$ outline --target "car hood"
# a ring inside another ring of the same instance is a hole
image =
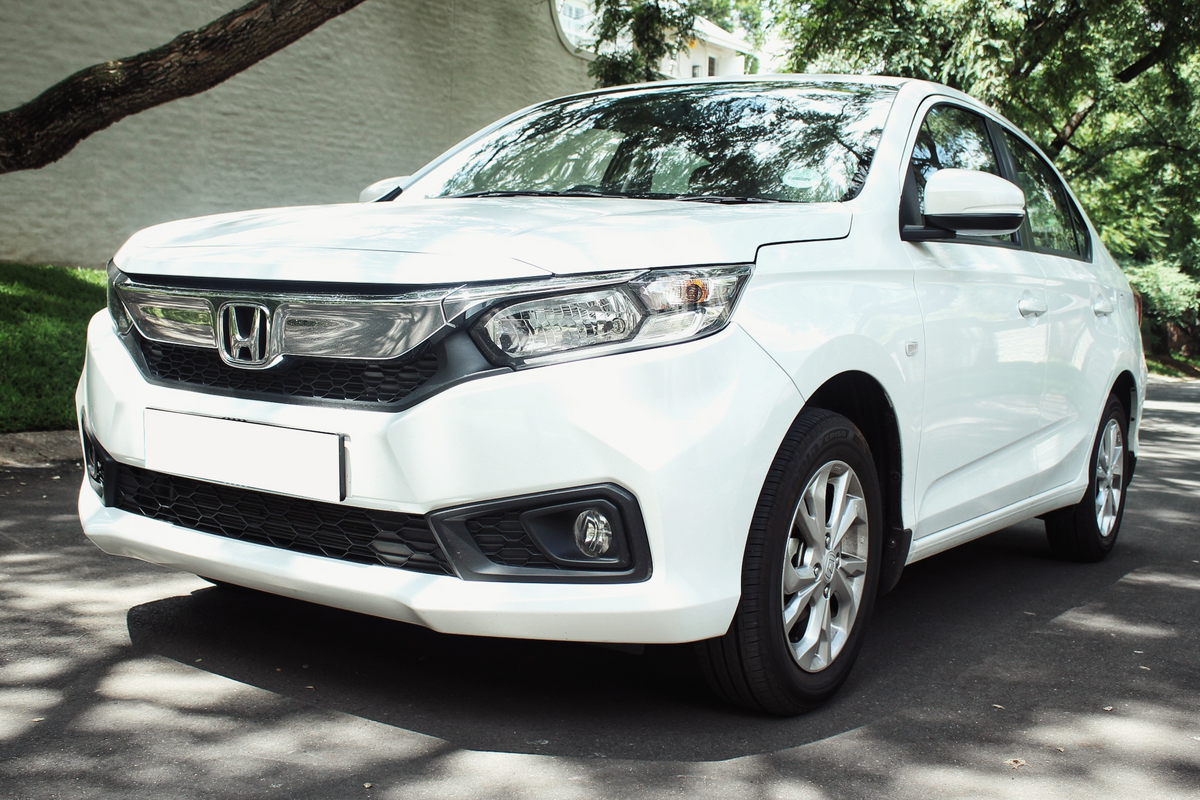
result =
[[[840,204],[756,204],[734,205],[611,198],[570,198],[492,197],[299,207],[230,213],[161,224],[136,233],[113,258],[119,269],[134,275],[346,283],[445,284],[689,265],[752,262],[761,244],[842,238],[849,234],[852,214]]]

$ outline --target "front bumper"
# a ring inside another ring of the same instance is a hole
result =
[[[85,532],[102,550],[287,596],[462,634],[586,641],[656,643],[685,642],[721,635],[727,629],[740,595],[740,567],[746,534],[767,468],[803,401],[786,374],[736,325],[701,341],[481,378],[451,388],[397,413],[240,399],[147,384],[102,312],[91,321],[86,365],[76,400],[91,432],[113,458],[132,467],[145,465],[143,414],[149,408],[340,434],[346,442],[346,506],[416,514],[483,501],[596,484],[615,484],[635,496],[642,513],[653,569],[648,579],[631,583],[586,584],[478,581],[340,561],[202,533],[105,506],[85,479],[78,505]]]

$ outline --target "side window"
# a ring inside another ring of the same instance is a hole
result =
[[[1089,254],[1087,232],[1081,215],[1070,200],[1061,182],[1047,163],[1023,141],[1006,131],[1005,138],[1017,170],[1016,182],[1025,193],[1027,215],[1031,230],[1034,247],[1076,254],[1086,258]]]
[[[997,162],[984,119],[977,114],[955,106],[937,105],[928,112],[918,134],[912,155],[911,163],[922,213],[924,209],[924,190],[928,178],[939,169],[950,168],[977,170],[999,175]]]

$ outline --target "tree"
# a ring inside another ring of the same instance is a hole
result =
[[[357,6],[365,0],[255,0],[198,29],[182,33],[167,44],[140,54],[88,67],[64,79],[24,105],[0,113],[0,173],[41,168],[62,158],[84,139],[126,117],[170,101],[206,91],[313,31],[325,22]]]
[[[664,58],[675,55],[685,48],[694,35],[695,13],[685,0],[594,0],[597,17],[594,26],[597,56],[589,66],[588,75],[596,79],[597,88],[658,80],[661,76],[660,67]]]
[[[939,81],[986,101],[1030,134],[1069,179],[1109,247],[1136,283],[1154,289],[1146,294],[1152,318],[1161,321],[1194,319],[1200,303],[1187,276],[1200,276],[1200,10],[1193,0],[860,0],[772,0],[780,30],[793,45],[789,66],[795,70],[871,72]]]

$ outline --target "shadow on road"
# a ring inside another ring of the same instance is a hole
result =
[[[286,797],[304,800],[369,795],[394,800],[428,797],[521,797],[878,798],[1152,796],[1157,800],[1192,800],[1200,788],[1200,553],[1196,538],[1200,507],[1200,385],[1155,385],[1142,434],[1145,449],[1116,551],[1101,565],[1073,565],[1051,559],[1039,522],[1026,522],[911,566],[897,589],[880,601],[859,663],[837,699],[813,714],[783,720],[742,713],[711,698],[684,647],[650,647],[641,656],[588,645],[457,637],[249,591],[207,588],[191,576],[104,555],[83,539],[72,509],[80,471],[0,470],[0,796],[117,798]]]
[[[1138,564],[1140,547],[1127,546],[1101,565],[1069,565],[1051,559],[1039,522],[1007,530],[910,567],[899,587],[880,601],[861,660],[840,695],[826,707],[797,719],[777,719],[751,714],[723,705],[710,694],[693,663],[690,646],[657,646],[637,656],[592,645],[521,641],[442,635],[420,628],[241,589],[214,587],[137,606],[128,613],[128,630],[135,648],[308,703],[433,736],[460,748],[589,757],[713,761],[793,747],[851,730],[907,707],[935,706],[960,673],[1119,578]]]

